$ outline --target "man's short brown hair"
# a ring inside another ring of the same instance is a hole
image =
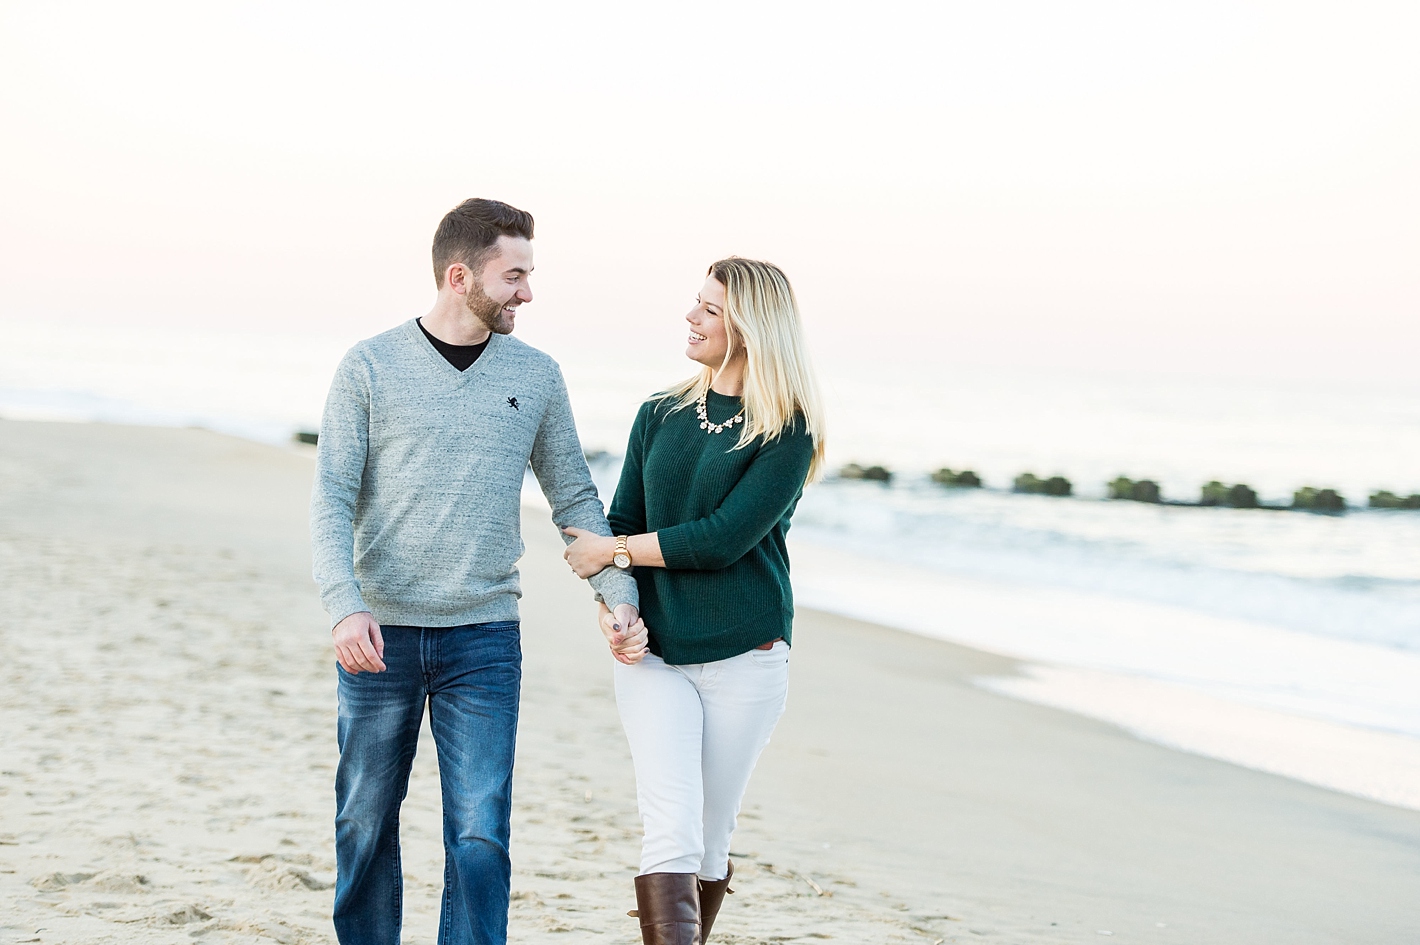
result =
[[[478,198],[472,198],[464,201],[444,216],[433,239],[432,255],[437,288],[443,289],[445,272],[453,263],[461,263],[477,271],[500,236],[533,238],[534,222],[532,215],[500,201]]]

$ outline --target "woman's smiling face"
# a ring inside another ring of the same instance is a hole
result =
[[[716,370],[724,363],[728,345],[728,337],[724,317],[726,298],[725,287],[712,276],[707,278],[699,294],[696,306],[685,315],[690,328],[686,354],[690,359]]]

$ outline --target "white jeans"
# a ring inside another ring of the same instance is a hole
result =
[[[753,650],[729,659],[707,663],[672,666],[650,653],[635,665],[615,664],[616,701],[631,750],[636,774],[638,802],[644,833],[640,872],[695,872],[708,881],[725,878],[731,839],[743,795],[756,762],[784,710],[787,698],[789,646],[780,640],[769,650]]]

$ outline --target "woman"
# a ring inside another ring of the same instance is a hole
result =
[[[782,270],[768,263],[731,257],[715,263],[687,320],[691,326],[687,356],[703,367],[694,377],[641,405],[609,516],[615,539],[572,528],[566,558],[582,578],[611,566],[636,568],[642,621],[622,629],[603,605],[600,622],[614,653],[617,702],[635,764],[644,838],[636,894],[643,939],[647,945],[681,945],[706,941],[730,880],[729,844],[748,777],[785,707],[793,609],[785,535],[804,485],[819,474],[824,458],[823,417],[792,290]]]

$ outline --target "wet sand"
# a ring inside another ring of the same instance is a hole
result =
[[[0,421],[0,642],[9,664],[0,698],[0,942],[330,942],[335,702],[327,626],[309,578],[306,511],[312,462],[308,451],[261,446],[203,431]],[[1412,943],[1420,938],[1420,815],[1147,744],[1107,725],[984,691],[974,680],[1013,673],[1011,660],[830,615],[803,611],[797,621],[790,707],[752,782],[735,845],[738,890],[717,926],[715,941],[969,942],[1158,942]],[[525,511],[524,687],[515,801],[513,942],[637,942],[630,889],[639,837],[631,769],[586,588],[564,569],[557,534],[541,512]],[[405,808],[406,942],[433,941],[442,868],[435,755],[425,733]]]

